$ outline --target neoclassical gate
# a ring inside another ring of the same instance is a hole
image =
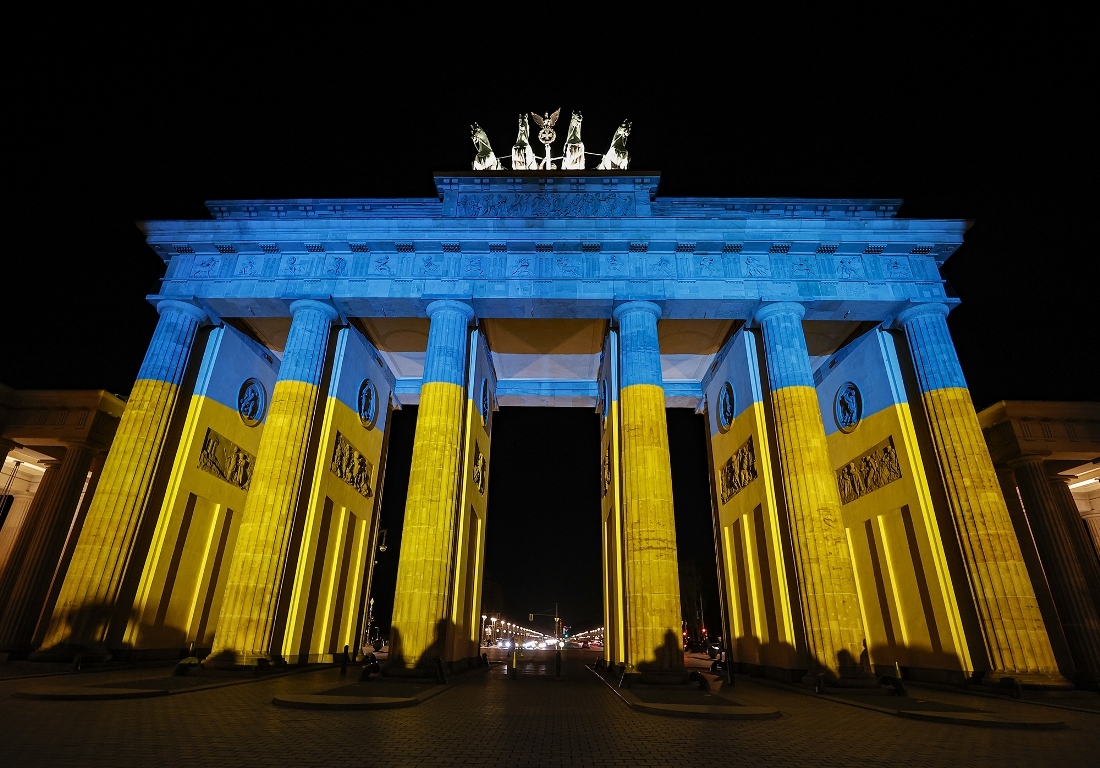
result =
[[[43,648],[99,647],[173,653],[193,642],[219,664],[324,661],[357,641],[369,588],[392,408],[419,405],[393,616],[391,665],[397,669],[476,658],[494,410],[501,406],[584,405],[600,411],[606,651],[608,660],[640,671],[680,669],[680,613],[665,407],[692,407],[707,417],[717,567],[732,661],[779,676],[857,676],[870,665],[940,680],[962,680],[974,670],[1050,682],[1060,675],[945,321],[953,305],[938,269],[962,242],[966,222],[897,218],[900,201],[658,197],[657,173],[585,171],[485,171],[436,175],[437,197],[426,199],[215,201],[210,220],[146,222],[147,241],[167,267],[155,304],[161,316],[55,606]]]

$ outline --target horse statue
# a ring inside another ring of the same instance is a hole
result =
[[[611,146],[597,167],[598,170],[626,170],[629,162],[628,152],[626,148],[626,143],[631,131],[631,122],[625,119],[620,126],[616,129]]]
[[[530,130],[528,118],[525,114],[519,114],[519,128],[516,142],[512,150],[512,170],[537,170],[539,161],[530,145],[529,138]]]
[[[571,118],[564,147],[562,165],[562,170],[583,170],[585,166],[584,144],[581,140],[581,125],[583,117],[580,112],[574,111]]]
[[[472,169],[476,171],[485,170],[503,170],[502,165],[492,150],[488,137],[484,130],[475,122],[471,127],[471,138],[477,149],[477,154],[472,163]]]

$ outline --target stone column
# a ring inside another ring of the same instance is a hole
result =
[[[620,414],[625,575],[627,662],[637,671],[680,672],[683,668],[681,616],[673,500],[663,384],[657,330],[661,307],[649,302],[631,302],[617,307],[612,315],[619,325],[620,351]]]
[[[30,509],[13,548],[13,555],[19,557],[10,559],[6,571],[16,570],[16,576],[10,582],[6,574],[0,587],[0,596],[7,594],[7,600],[0,614],[0,651],[28,651],[68,534],[92,459],[92,450],[84,444],[71,444],[67,448],[63,461],[48,470],[49,482],[36,493]]]
[[[1067,483],[1065,478],[1054,475],[1048,478],[1053,496],[1076,550],[1077,556],[1087,587],[1088,593],[1092,600],[1098,616],[1100,616],[1100,560],[1097,556],[1097,551],[1091,539],[1092,530],[1087,521],[1083,519]]]
[[[14,448],[21,447],[17,442],[0,437],[0,471],[4,466],[8,453]],[[4,479],[1,471],[0,473],[0,495],[6,494],[7,490],[10,485],[9,481]],[[14,462],[12,471],[9,477],[10,481],[14,482],[15,476],[20,462]],[[0,508],[0,527],[1,529],[6,519],[1,505]],[[14,497],[11,505],[14,506]],[[4,566],[0,563],[0,569]],[[0,595],[4,594],[0,591]]]
[[[1035,675],[1037,683],[1058,676],[1057,664],[1016,537],[946,322],[947,306],[940,304],[922,304],[906,310],[894,321],[906,334],[933,444],[983,633],[991,669],[990,679]]]
[[[37,463],[45,469],[19,527],[11,542],[6,560],[0,564],[0,619],[6,614],[8,598],[12,593],[19,576],[20,569],[29,546],[34,524],[33,522],[42,503],[53,494],[56,479],[61,462],[54,460],[44,460]]]
[[[206,314],[195,305],[167,299],[157,304],[160,318],[119,425],[43,643],[44,650],[56,646],[99,646],[104,643],[133,546],[149,503],[149,496],[198,328],[207,320]]]
[[[418,412],[401,545],[392,622],[390,665],[396,671],[431,665],[433,656],[442,655],[448,628],[447,601],[453,569],[453,541],[457,500],[460,488],[463,417],[466,400],[464,388],[468,347],[467,327],[474,314],[468,305],[454,301],[435,301],[426,308],[431,321]]]
[[[1075,520],[1067,520],[1056,498],[1041,457],[1026,456],[1011,463],[1023,503],[1025,512],[1078,676],[1082,682],[1095,684],[1100,677],[1100,623],[1073,537],[1080,534],[1080,527]]]
[[[43,613],[38,622],[35,634],[31,643],[32,647],[39,647],[48,628],[48,620],[52,613],[71,561],[99,481],[107,455],[106,451],[100,450],[93,453],[89,469],[89,477],[86,484],[83,497],[80,501],[65,538],[57,566],[52,576],[47,594],[43,603]]]
[[[862,677],[859,661],[865,636],[852,562],[841,512],[840,497],[830,459],[802,324],[805,308],[798,303],[784,302],[764,305],[754,316],[762,331],[784,499],[790,521],[808,648],[816,672],[845,677]]]
[[[339,316],[331,305],[313,300],[298,300],[290,305],[293,319],[258,449],[254,468],[229,569],[224,599],[216,629],[214,645],[208,661],[214,665],[229,667],[253,664],[260,659],[272,660],[275,654],[271,646],[277,617],[278,600],[286,566],[293,523],[304,472],[307,449],[316,408],[332,322]]]
[[[1081,515],[1090,537],[1092,545],[1092,550],[1091,554],[1095,557],[1100,553],[1100,513],[1096,512],[1092,512]]]

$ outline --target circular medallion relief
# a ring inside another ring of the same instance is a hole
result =
[[[238,396],[238,412],[243,422],[250,427],[256,426],[262,422],[266,412],[267,398],[266,390],[256,378],[249,378],[241,386]]]
[[[360,386],[358,396],[358,412],[362,425],[366,428],[371,430],[374,426],[377,418],[378,410],[378,398],[375,386],[370,379],[365,379]]]
[[[727,431],[730,427],[734,418],[734,394],[731,382],[727,381],[722,387],[718,395],[717,414],[717,420],[719,428],[723,432]]]
[[[855,430],[861,421],[863,405],[860,391],[854,383],[847,382],[838,389],[834,401],[834,418],[839,429],[846,434]]]

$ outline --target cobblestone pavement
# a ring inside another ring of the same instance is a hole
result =
[[[856,766],[1032,766],[1091,762],[1100,748],[1100,715],[950,693],[920,692],[953,703],[1064,719],[1071,728],[1052,732],[987,729],[907,720],[738,679],[734,695],[744,703],[778,707],[785,715],[778,720],[741,722],[694,720],[651,715],[632,711],[580,664],[579,652],[567,652],[563,678],[553,678],[553,664],[522,665],[518,680],[504,675],[501,666],[479,674],[417,707],[387,711],[319,712],[277,708],[269,703],[276,693],[311,693],[349,681],[333,669],[154,699],[95,702],[18,701],[9,695],[32,681],[0,681],[0,765],[98,766],[219,765],[447,766],[453,765],[536,766]],[[125,680],[126,673],[112,672],[108,676]]]

